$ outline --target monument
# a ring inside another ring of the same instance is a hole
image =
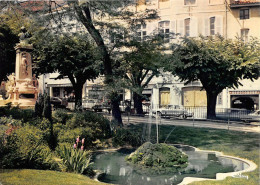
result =
[[[13,107],[14,106],[18,106],[17,105],[22,108],[34,107],[35,104],[37,99],[38,93],[38,83],[37,79],[34,74],[33,76],[32,73],[32,61],[31,52],[33,49],[32,45],[28,43],[28,39],[30,35],[23,26],[21,29],[22,32],[18,35],[20,35],[20,42],[15,46],[16,54],[15,74],[13,73],[9,77],[9,87],[7,91],[9,97],[5,100],[0,98],[0,106],[2,106],[6,104],[11,102]]]

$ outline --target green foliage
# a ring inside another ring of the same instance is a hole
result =
[[[258,39],[254,39],[247,43],[245,43],[240,40],[225,39],[220,36],[216,37],[202,37],[196,38],[185,38],[181,45],[173,45],[172,56],[168,57],[170,62],[166,65],[165,70],[169,71],[178,77],[187,84],[193,81],[199,80],[202,84],[207,94],[207,119],[215,119],[216,117],[215,111],[217,95],[225,88],[234,88],[242,84],[240,84],[239,80],[246,79],[257,79],[260,74],[260,43]]]
[[[27,168],[46,169],[57,168],[56,163],[52,159],[50,150],[47,144],[48,131],[47,133],[35,127],[28,125],[17,129],[16,129],[9,135],[5,136],[6,138],[4,146],[0,156],[1,156],[0,163],[3,168]]]
[[[0,125],[9,125],[9,124],[13,126],[21,126],[22,124],[21,120],[17,120],[12,118],[12,116],[8,117],[2,116],[4,117],[0,117]]]
[[[35,116],[38,117],[42,117],[44,105],[44,98],[45,96],[41,94],[40,93],[37,102],[36,100],[35,109]]]
[[[78,128],[80,127],[89,128],[90,130],[91,135],[96,139],[107,138],[111,136],[110,121],[105,118],[102,115],[91,112],[75,112],[72,117],[68,120],[66,124],[68,128]]]
[[[46,93],[44,96],[44,102],[43,113],[42,113],[45,118],[47,118],[52,124],[52,109],[50,101],[50,95],[49,97]]]
[[[57,153],[62,160],[62,169],[67,172],[71,172],[78,173],[82,174],[93,175],[94,173],[90,166],[91,155],[90,151],[85,151],[77,149],[73,149],[72,147],[68,148],[64,146],[62,147],[57,149]]]
[[[88,35],[82,35],[76,34],[73,36],[68,34],[63,36],[60,36],[49,33],[48,37],[38,40],[35,44],[34,56],[35,56],[34,60],[36,61],[38,68],[38,73],[42,73],[59,72],[59,78],[68,77],[72,84],[73,88],[75,92],[75,106],[76,108],[79,102],[81,107],[82,90],[84,83],[88,80],[95,79],[99,74],[100,60],[97,54],[95,46],[89,39]]]
[[[175,172],[184,168],[187,167],[188,157],[183,153],[174,147],[163,143],[157,144],[153,144],[149,142],[145,143],[141,146],[134,152],[127,157],[126,160],[134,164],[139,168],[142,170],[147,170],[152,173],[159,174],[167,173],[171,172]]]
[[[70,129],[66,130],[64,129],[59,131],[58,134],[58,139],[59,145],[63,143],[71,143],[71,148],[73,145],[73,143],[75,143],[77,137],[79,136],[81,138],[85,138],[85,145],[84,143],[85,148],[88,148],[93,147],[94,143],[93,143],[96,139],[93,137],[92,132],[90,128],[76,128],[74,129]]]
[[[141,136],[134,132],[129,130],[130,129],[118,128],[116,129],[115,129],[112,140],[113,144],[113,146],[125,146],[129,145],[135,147],[140,146],[141,144]]]
[[[56,122],[64,124],[66,124],[66,121],[72,117],[69,115],[67,110],[65,109],[57,109],[56,111],[55,109],[54,115],[53,115]]]
[[[17,35],[13,34],[12,31],[9,26],[1,22],[0,25],[0,82],[1,84],[2,80],[6,79],[7,75],[14,71],[15,61],[15,52],[14,47],[17,42],[18,42],[18,38]]]
[[[11,105],[8,105],[4,107],[0,107],[0,116],[12,116],[13,119],[21,120],[23,123],[26,122],[27,122],[32,119],[34,112],[33,110],[29,109],[21,109],[18,107],[11,107]]]

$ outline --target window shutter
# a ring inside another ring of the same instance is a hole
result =
[[[209,17],[206,17],[204,20],[204,25],[203,23],[204,27],[203,32],[203,36],[209,36]]]
[[[184,20],[182,19],[180,20],[178,20],[178,26],[177,31],[178,29],[177,33],[178,33],[182,36],[184,36]]]
[[[216,16],[216,26],[215,30],[217,31],[215,31],[217,35],[218,34],[223,35],[223,16]]]
[[[147,35],[150,35],[153,31],[155,28],[153,24],[152,23],[148,23],[146,26]]]
[[[198,35],[198,22],[196,17],[192,17],[191,19],[190,36],[193,37],[197,37]]]

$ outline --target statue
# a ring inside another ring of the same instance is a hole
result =
[[[11,84],[11,87],[15,87],[16,85],[16,81],[15,74],[13,72],[9,79]]]
[[[34,73],[32,79],[33,83],[33,86],[37,88],[38,88],[38,82],[37,78],[35,74]]]
[[[28,40],[31,36],[32,35],[28,32],[27,31],[25,27],[23,27],[25,26],[21,27],[21,33],[19,33],[18,37],[19,35],[20,39],[19,37],[20,43],[28,44]]]
[[[22,74],[24,74],[25,78],[28,74],[28,67],[29,65],[27,60],[26,53],[22,54],[22,63],[21,61]]]

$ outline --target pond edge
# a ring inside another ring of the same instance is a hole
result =
[[[182,182],[177,185],[186,185],[193,182],[197,181],[216,180],[223,180],[227,177],[241,176],[241,173],[244,173],[254,171],[257,167],[257,165],[253,162],[247,159],[226,155],[221,152],[210,150],[202,150],[193,146],[180,144],[170,144],[168,145],[177,146],[175,145],[182,146],[187,146],[193,148],[194,148],[195,151],[211,153],[215,153],[216,155],[217,156],[234,159],[237,160],[241,161],[249,165],[250,166],[246,169],[240,171],[224,173],[217,173],[216,175],[216,179],[205,178],[193,177],[185,177]],[[97,179],[105,173],[102,172],[97,172],[94,178],[95,181],[102,182]],[[104,152],[113,152],[118,150],[121,148],[113,148],[115,149],[101,150]],[[109,184],[107,183],[101,182],[105,184]]]
[[[217,156],[234,159],[237,160],[241,161],[249,165],[250,166],[246,169],[240,171],[224,173],[217,173],[216,175],[216,179],[203,178],[193,177],[185,177],[182,182],[177,185],[186,185],[193,182],[197,181],[214,180],[223,180],[227,177],[233,177],[235,176],[242,177],[241,174],[242,173],[250,172],[255,170],[257,167],[257,165],[253,162],[247,159],[245,159],[237,157],[226,155],[221,152],[210,150],[202,150],[193,146],[187,145],[178,144],[178,145],[191,147],[195,149],[195,151],[205,152],[210,153],[215,153],[216,155]]]

